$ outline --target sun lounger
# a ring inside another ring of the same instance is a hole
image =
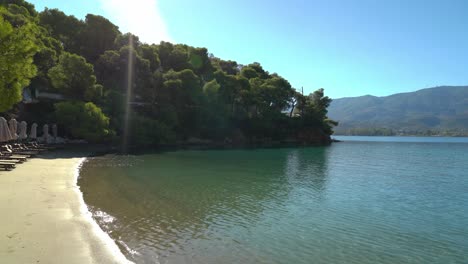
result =
[[[13,155],[9,156],[0,156],[0,159],[13,159],[17,160],[26,161],[27,159],[27,157],[25,156],[16,155]]]
[[[15,159],[22,160],[26,161],[28,157],[29,158],[31,157],[29,156],[19,155],[15,155],[8,152],[0,152],[0,159]]]
[[[0,158],[0,162],[11,163],[23,163],[23,160],[13,159],[6,159]]]
[[[27,160],[27,157],[23,156],[15,155],[5,154],[1,152],[0,153],[0,159],[3,160],[9,160],[13,159],[15,160],[19,160],[23,161],[23,162]]]
[[[12,150],[11,154],[12,153],[14,155],[18,155],[28,157],[33,157],[37,155],[38,154],[40,153],[36,152],[28,151]]]
[[[39,154],[40,151],[31,150],[19,147],[18,146],[6,145],[6,148],[10,150],[12,151],[10,152],[16,153],[22,155],[35,155]]]
[[[22,152],[29,152],[38,154],[39,153],[47,150],[48,149],[32,148],[28,147],[23,144],[16,144],[14,145],[10,145],[10,149],[13,151]]]
[[[16,166],[16,164],[15,163],[7,162],[0,162],[0,168],[3,168],[5,170],[10,170],[15,168]]]
[[[36,142],[30,142],[26,144],[26,146],[32,149],[37,149],[52,150],[57,148],[57,146],[53,146],[44,144],[40,144]]]
[[[4,155],[5,154],[11,156],[20,156],[25,158],[29,158],[33,156],[37,155],[37,153],[26,152],[20,151],[14,151],[8,147],[6,146],[2,146],[0,149]]]

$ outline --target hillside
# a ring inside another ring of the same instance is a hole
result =
[[[166,42],[151,44],[140,41],[138,36],[120,31],[118,26],[102,16],[88,14],[83,21],[56,9],[48,9],[38,12],[33,5],[23,0],[0,0],[0,116],[42,124],[55,123],[62,136],[97,143],[111,143],[125,150],[134,147],[149,147],[203,144],[213,146],[255,146],[287,144],[330,144],[333,124],[325,117],[330,101],[322,88],[307,96],[296,91],[289,81],[278,74],[269,72],[257,61],[243,66],[235,61],[218,58],[209,52],[207,48]],[[298,108],[300,115],[285,115],[284,110]]]
[[[424,134],[464,134],[468,132],[468,86],[443,86],[432,88],[424,89],[414,92],[396,94],[384,97],[377,97],[368,95],[359,97],[334,99],[330,106],[328,114],[330,118],[339,121],[340,125],[335,129],[337,134]]]

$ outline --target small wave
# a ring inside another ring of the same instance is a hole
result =
[[[93,216],[96,218],[105,223],[112,223],[116,221],[115,217],[111,216],[111,215],[99,210],[95,212],[94,211]]]
[[[124,248],[125,251],[132,256],[140,256],[141,254],[137,251],[130,248],[124,241],[120,240],[116,240],[117,243],[123,248]]]

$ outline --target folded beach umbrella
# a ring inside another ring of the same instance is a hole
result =
[[[42,138],[45,143],[48,143],[49,137],[49,127],[46,123],[43,127],[43,133]]]
[[[4,132],[3,117],[0,117],[0,142],[5,142],[6,140],[6,134]]]
[[[52,129],[52,134],[54,139],[56,139],[58,135],[57,125],[55,124],[53,124]]]
[[[35,123],[33,123],[31,127],[31,129],[29,137],[30,139],[35,140],[37,139],[37,126],[39,126]]]
[[[12,139],[9,128],[8,123],[5,118],[1,117],[0,118],[0,142],[6,142],[11,140]]]
[[[20,140],[24,140],[27,139],[27,123],[25,121],[21,121],[23,122],[20,122],[19,127],[19,138]]]
[[[17,119],[12,118],[9,122],[9,128],[11,136],[13,140],[17,140],[18,138],[17,130],[18,126],[18,124],[16,120]]]

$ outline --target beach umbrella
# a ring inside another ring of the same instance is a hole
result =
[[[8,123],[5,118],[1,117],[0,118],[0,142],[6,142],[11,140],[12,139],[9,128]]]
[[[29,138],[35,140],[37,139],[37,126],[39,126],[35,123],[33,123],[31,127],[31,129],[30,133]]]
[[[4,130],[3,119],[5,118],[1,117],[0,118],[0,142],[4,142],[8,140],[6,140],[6,135]]]
[[[57,125],[55,124],[53,124],[52,129],[52,133],[54,140],[56,140],[58,135]]]
[[[16,120],[17,119],[12,118],[9,122],[9,128],[11,136],[13,140],[17,140],[18,138],[17,130],[18,126],[18,124]]]
[[[27,139],[27,123],[25,121],[21,121],[23,122],[20,122],[19,127],[19,138],[20,140],[24,140]]]
[[[49,135],[49,127],[46,123],[43,127],[43,134],[42,138],[44,142],[48,143]]]

